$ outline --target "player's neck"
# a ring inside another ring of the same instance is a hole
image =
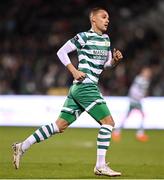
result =
[[[98,35],[102,35],[104,33],[96,27],[94,26],[91,27],[91,28],[93,32],[97,33]]]

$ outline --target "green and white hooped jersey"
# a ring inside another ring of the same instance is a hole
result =
[[[99,79],[99,77],[104,68],[104,65],[108,59],[109,53],[111,51],[110,40],[108,35],[106,34],[100,35],[90,30],[91,31],[78,33],[75,37],[70,40],[76,47],[77,48],[78,58],[79,62],[78,69],[79,70],[87,74],[85,80],[82,81],[82,83],[93,83],[97,84]],[[79,81],[75,80],[74,83],[76,83]]]
[[[150,80],[146,79],[141,75],[137,75],[134,80],[131,86],[129,91],[129,95],[131,99],[131,101],[139,101],[146,96],[150,83]]]

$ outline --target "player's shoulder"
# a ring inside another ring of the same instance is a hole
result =
[[[104,38],[109,41],[110,41],[110,38],[108,34],[104,34],[102,35],[103,37]]]
[[[82,32],[81,33],[85,35],[85,36],[89,38],[90,37],[91,37],[95,36],[95,32],[94,31],[90,29],[90,30]]]
[[[78,34],[75,36],[82,38],[83,40],[87,40],[88,34],[87,36],[87,32],[83,31],[83,32],[76,33]]]
[[[77,33],[77,35],[82,36],[87,36],[87,31],[84,31]]]
[[[110,35],[106,34],[101,35],[105,38],[108,38],[109,40],[109,36]]]

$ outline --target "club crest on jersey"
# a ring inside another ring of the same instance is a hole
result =
[[[105,46],[110,46],[110,42],[105,40]]]

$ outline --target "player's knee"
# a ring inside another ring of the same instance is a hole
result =
[[[100,121],[102,123],[100,124],[104,124],[111,125],[113,128],[115,125],[115,123],[112,117],[113,116],[108,116],[106,117]]]
[[[113,121],[109,123],[111,124],[110,125],[114,127],[115,127],[115,122]]]
[[[58,119],[56,122],[57,127],[58,125],[59,133],[63,133],[64,131],[68,126],[69,125],[68,122],[63,119],[59,118],[61,119]]]
[[[111,125],[113,128],[115,125],[115,123],[113,119],[108,119],[110,120],[107,120],[106,124]]]

